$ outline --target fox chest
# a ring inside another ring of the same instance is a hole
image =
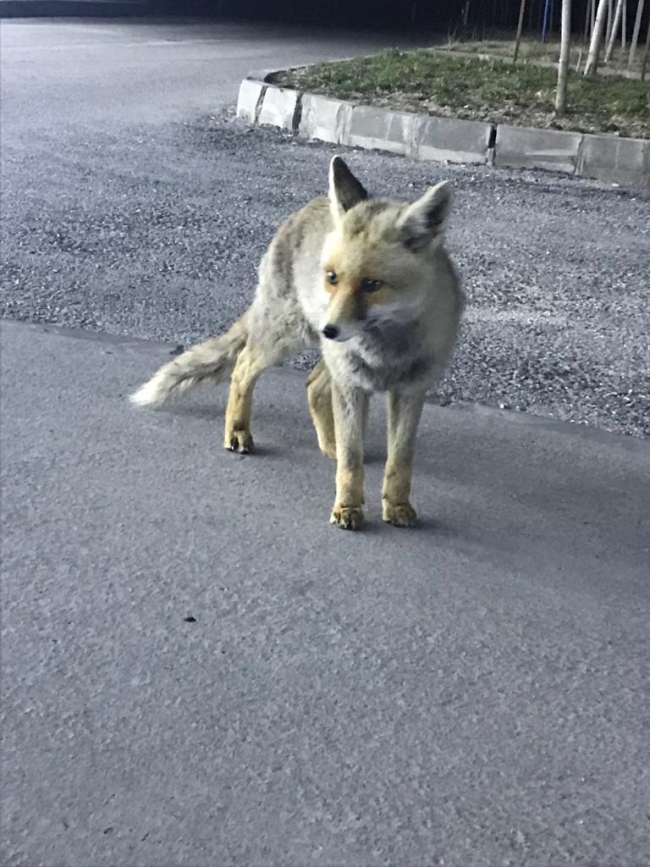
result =
[[[365,348],[345,347],[344,352],[324,353],[326,362],[334,379],[346,384],[355,386],[369,392],[384,392],[395,388],[424,386],[431,380],[435,364],[432,353],[425,351],[394,354],[389,352],[374,352]]]

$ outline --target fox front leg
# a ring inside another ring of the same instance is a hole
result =
[[[342,388],[332,381],[332,405],[334,417],[337,467],[336,474],[336,497],[330,520],[334,524],[343,529],[359,529],[363,523],[364,482],[363,459],[363,429],[368,397],[360,388]]]
[[[403,392],[395,390],[388,393],[388,452],[382,491],[382,511],[384,521],[399,527],[411,527],[416,523],[417,515],[410,502],[413,462],[416,434],[424,403],[425,391]]]

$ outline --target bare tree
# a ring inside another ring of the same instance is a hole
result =
[[[645,0],[638,0],[635,21],[628,59],[628,68],[632,67],[635,57],[641,25],[644,8]],[[650,28],[650,21],[649,23],[649,30]]]
[[[608,0],[599,0],[588,56],[584,72],[584,76],[594,75],[597,69],[604,28],[606,20],[607,4]]]
[[[522,33],[524,17],[526,5],[526,0],[521,0],[516,39],[513,57],[513,63],[516,62],[518,57]]]
[[[588,37],[591,33],[592,27],[592,23],[594,0],[587,0],[585,15],[584,36],[584,41],[586,42]]]
[[[613,23],[613,12],[614,14],[613,0],[607,0],[607,18],[605,30],[605,43],[608,44],[610,40],[612,31]]]
[[[571,0],[562,0],[561,33],[561,37],[560,56],[558,68],[558,78],[555,105],[555,110],[558,115],[566,113],[568,76],[570,53],[571,17]]]
[[[649,22],[646,35],[646,39],[641,69],[641,76],[640,74],[641,81],[645,81],[645,77],[649,54],[650,54],[650,22]]]
[[[604,58],[604,62],[608,63],[611,59],[615,42],[621,21],[622,13],[624,6],[624,0],[617,0],[617,4],[612,25],[611,31]]]

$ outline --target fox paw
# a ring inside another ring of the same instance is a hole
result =
[[[342,529],[353,530],[357,530],[361,528],[364,522],[363,509],[359,507],[341,506],[337,504],[333,508],[330,519],[331,523]]]
[[[413,527],[417,521],[417,514],[413,507],[408,503],[393,504],[384,499],[382,508],[384,521],[398,527]]]
[[[247,454],[253,451],[254,445],[252,436],[250,432],[245,430],[233,430],[226,433],[224,441],[224,447],[228,450],[242,454]]]

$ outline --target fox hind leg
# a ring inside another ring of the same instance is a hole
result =
[[[239,355],[232,374],[225,420],[224,448],[246,454],[253,450],[253,440],[250,429],[253,391],[257,380],[263,371],[272,365],[275,360],[272,353],[255,347],[249,341]]]
[[[238,357],[232,373],[225,420],[224,445],[226,449],[244,454],[251,452],[254,446],[251,430],[252,401],[254,388],[258,378],[266,369],[281,362],[300,348],[301,344],[289,339],[281,339],[274,343],[269,340],[256,340],[253,332]]]

